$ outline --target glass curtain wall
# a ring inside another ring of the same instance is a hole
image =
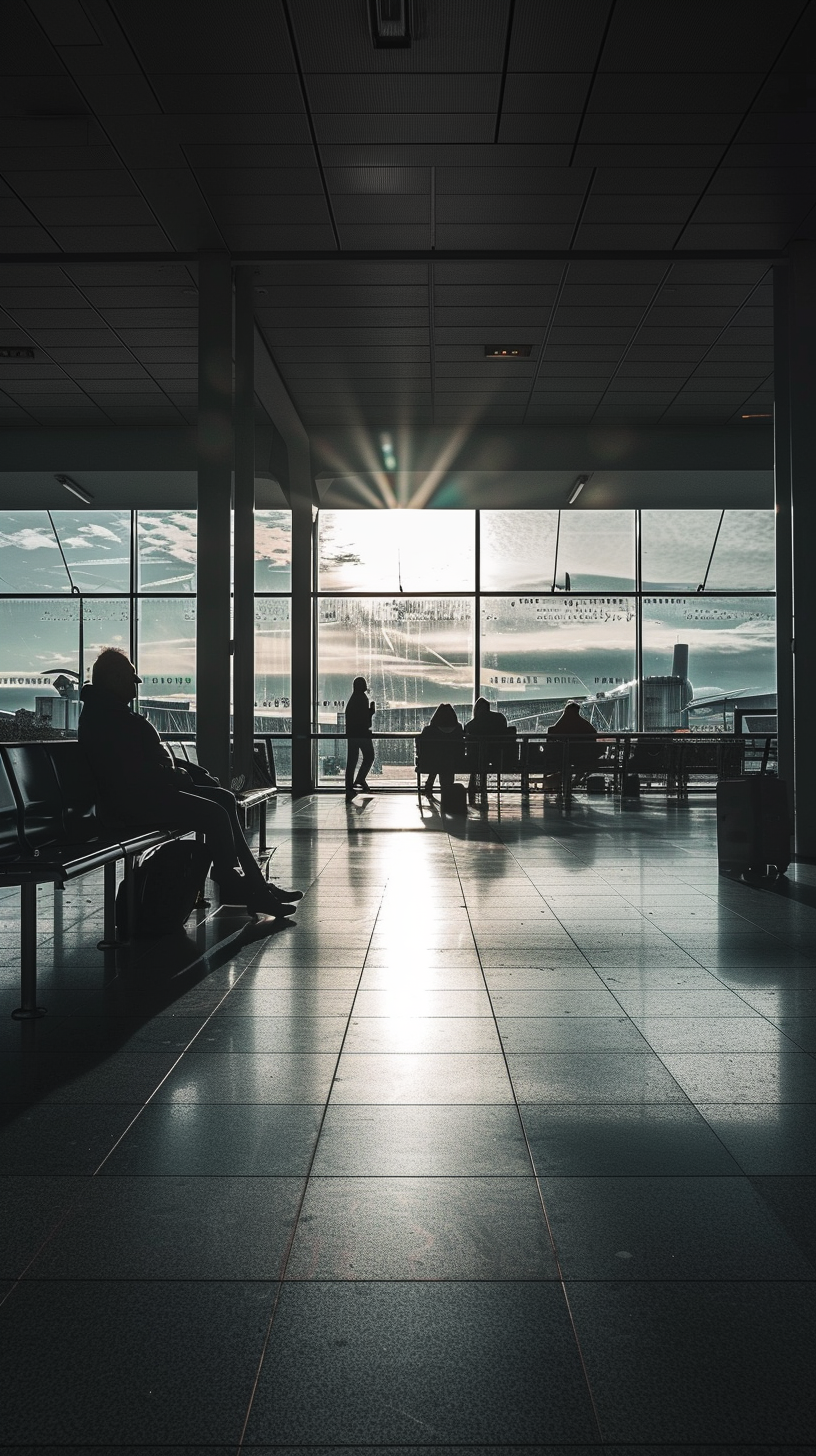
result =
[[[78,714],[78,689],[103,646],[121,647],[131,655],[143,680],[138,706],[163,734],[195,732],[196,511],[82,511],[0,512],[0,738],[37,737],[48,731],[75,734]],[[288,511],[256,511],[255,547],[256,637],[255,707],[257,732],[285,735],[275,756],[281,781],[286,781],[290,766],[291,692],[290,650],[291,518]]]
[[[439,702],[451,702],[464,722],[480,692],[524,732],[544,732],[572,698],[599,729],[671,731],[686,727],[717,732],[732,728],[735,702],[775,706],[773,511],[321,511],[316,554],[316,717],[320,782],[339,783],[344,766],[343,711],[355,675],[365,676],[377,708],[375,732],[419,732]],[[409,779],[413,742],[379,742],[373,773],[395,781]]]

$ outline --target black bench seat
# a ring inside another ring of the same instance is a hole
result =
[[[37,886],[45,883],[60,887],[85,874],[100,869],[104,871],[104,934],[100,949],[114,948],[116,941],[115,903],[117,862],[124,861],[126,877],[131,873],[136,856],[169,839],[179,838],[185,831],[121,827],[102,829],[94,816],[94,786],[78,744],[72,741],[0,745],[0,886],[21,888],[21,930],[20,949],[21,1005],[11,1014],[17,1019],[33,1019],[45,1013],[37,1004]]]

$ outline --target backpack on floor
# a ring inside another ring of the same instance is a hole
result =
[[[468,811],[467,792],[463,784],[455,782],[442,792],[441,801],[442,812],[449,815],[460,816],[466,816]]]
[[[133,871],[133,924],[128,926],[127,885],[124,880],[119,887],[116,899],[116,931],[122,936],[159,936],[177,932],[189,918],[203,888],[211,857],[205,846],[189,839],[169,842],[145,853]]]

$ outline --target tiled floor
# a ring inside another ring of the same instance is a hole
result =
[[[816,1450],[816,1218],[816,869],[800,866],[781,887],[752,887],[717,877],[712,808],[577,801],[570,812],[508,800],[456,825],[407,796],[279,802],[273,821],[276,875],[309,888],[295,926],[282,930],[217,911],[174,941],[140,943],[106,967],[98,951],[101,887],[90,877],[56,898],[41,891],[43,1022],[21,1026],[8,1017],[16,1001],[16,896],[0,899],[0,1085],[6,1117],[0,1136],[1,1450],[202,1451],[409,1448],[418,1455],[517,1446],[541,1454]]]

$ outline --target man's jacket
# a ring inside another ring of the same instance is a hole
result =
[[[103,822],[161,822],[165,812],[176,805],[179,792],[192,787],[189,777],[177,767],[154,727],[147,720],[103,688],[88,684],[81,691],[82,706],[78,726],[78,739],[89,765],[97,790],[97,812]]]

